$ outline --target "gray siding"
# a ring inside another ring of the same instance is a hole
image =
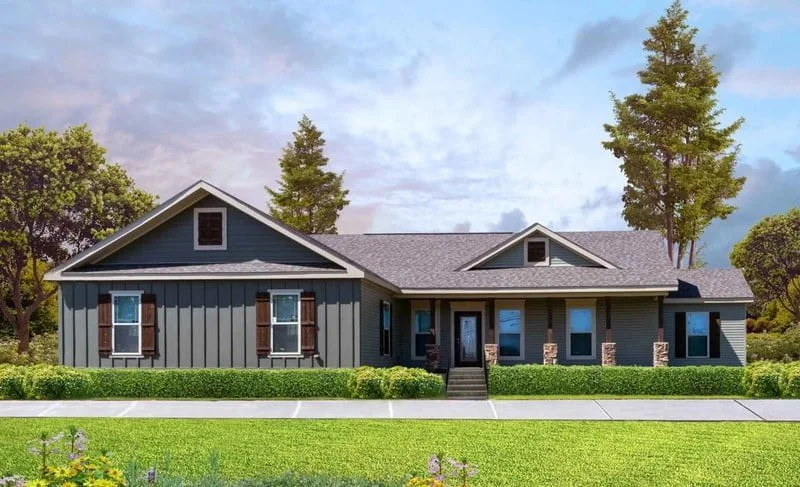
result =
[[[203,264],[245,262],[256,259],[268,262],[290,264],[320,264],[326,266],[334,265],[309,249],[295,242],[238,210],[211,196],[208,196],[163,224],[90,268],[136,266],[166,264]],[[227,207],[227,250],[194,251],[194,211],[195,207]]]
[[[169,368],[234,367],[269,368],[356,367],[360,365],[361,283],[355,279],[340,280],[186,281],[129,282],[64,282],[60,284],[59,312],[60,360],[62,364],[79,367],[150,367]],[[256,356],[255,337],[255,294],[273,289],[301,289],[316,292],[319,358],[260,358]],[[128,289],[156,294],[158,355],[154,358],[99,358],[97,342],[97,294]]]
[[[393,298],[391,291],[368,281],[361,280],[361,316],[360,320],[361,328],[360,348],[361,352],[361,365],[379,366],[391,366],[397,363],[397,342],[394,343],[395,349],[391,356],[383,356],[380,352],[380,309],[381,301],[391,301],[392,307],[393,333],[396,333],[397,327],[395,323],[397,316],[396,302]]]
[[[725,303],[723,304],[665,304],[664,309],[665,315],[664,319],[665,337],[670,343],[670,363],[674,365],[746,365],[746,305],[740,304]],[[708,312],[720,312],[721,324],[720,349],[720,358],[707,358],[701,359],[693,358],[675,359],[674,355],[675,347],[675,313],[680,311],[685,312],[695,311]]]
[[[524,264],[524,250],[523,246],[524,242],[520,242],[507,249],[494,257],[478,268],[507,268],[522,267]]]
[[[580,266],[597,267],[597,264],[577,254],[552,240],[550,240],[549,247],[550,265],[555,267],[564,266]],[[494,257],[479,268],[511,268],[524,266],[524,241],[516,244]],[[532,236],[541,236],[537,234]]]
[[[563,246],[551,240],[550,239],[549,250],[550,260],[551,266],[572,266],[593,267],[597,267],[597,264],[577,254]]]

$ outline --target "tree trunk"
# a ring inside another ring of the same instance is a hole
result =
[[[688,262],[687,268],[691,270],[694,266],[695,259],[696,245],[696,240],[692,239],[690,243]]]
[[[30,318],[27,313],[20,313],[17,318],[17,336],[19,343],[17,353],[27,353],[30,345]]]

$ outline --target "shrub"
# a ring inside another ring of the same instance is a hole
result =
[[[429,373],[422,369],[416,368],[393,367],[387,370],[384,374],[381,386],[382,397],[392,399],[436,397],[442,395],[444,391],[444,382],[439,375]]]
[[[20,354],[17,350],[19,343],[17,340],[13,339],[9,340],[0,341],[0,364],[21,365],[27,365],[30,361],[29,355],[24,353]]]
[[[759,397],[779,397],[781,393],[780,385],[783,368],[781,365],[770,362],[757,362],[747,366],[742,379],[742,385],[746,394],[750,396]]]
[[[503,395],[582,395],[603,394],[626,395],[742,395],[742,382],[744,367],[701,366],[671,367],[647,367],[625,366],[612,367],[592,366],[572,366],[519,365],[515,366],[496,366],[489,369],[488,385],[490,394]]]
[[[348,386],[351,397],[359,399],[378,399],[383,397],[383,379],[387,369],[378,369],[371,367],[365,366],[355,369],[348,382]]]
[[[760,360],[779,361],[786,362],[800,360],[800,327],[794,327],[783,333],[755,333],[747,334],[747,352],[748,362],[755,362]]]
[[[27,353],[18,353],[17,349],[19,345],[19,341],[14,339],[0,341],[0,364],[22,365],[41,364],[39,363],[55,365],[58,363],[58,335],[53,333],[37,335],[31,340],[29,349]]]
[[[24,385],[26,396],[33,399],[62,399],[87,397],[91,392],[91,378],[87,371],[58,366],[44,365],[37,365],[26,368],[24,375]]]
[[[780,378],[779,387],[783,396],[794,397],[800,397],[800,362],[795,362],[784,366]]]
[[[166,398],[260,398],[349,397],[348,379],[354,371],[347,369],[294,369],[272,370],[248,369],[85,369],[92,380],[92,397]]]
[[[5,364],[0,365],[0,399],[24,399],[26,396],[24,385],[24,380],[25,376],[23,368]]]

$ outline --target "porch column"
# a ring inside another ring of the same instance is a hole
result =
[[[604,341],[602,344],[602,366],[612,366],[616,365],[616,344],[613,340],[612,336],[611,319],[611,301],[609,297],[605,297],[605,332]]]
[[[553,305],[552,298],[546,298],[547,314],[547,339],[543,346],[543,361],[544,365],[557,365],[558,347],[554,340],[553,331]]]
[[[499,350],[497,339],[499,333],[496,329],[495,316],[495,303],[494,299],[489,299],[485,301],[485,306],[488,324],[487,324],[486,342],[484,345],[484,362],[487,367],[498,364]]]
[[[435,371],[439,368],[440,360],[440,350],[436,339],[438,331],[437,328],[438,324],[436,320],[436,299],[429,299],[430,319],[430,333],[433,339],[432,342],[426,345],[426,369],[431,372]]]
[[[664,332],[664,317],[663,296],[657,297],[658,303],[658,324],[657,339],[653,346],[653,367],[659,367],[668,366],[669,360],[669,343],[665,341]]]

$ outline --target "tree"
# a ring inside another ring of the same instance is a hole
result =
[[[603,125],[611,140],[603,142],[603,146],[623,162],[620,167],[627,179],[622,199],[624,204],[623,217],[635,229],[659,230],[665,235],[669,258],[680,268],[688,251],[688,267],[694,267],[697,239],[714,219],[727,217],[735,208],[725,201],[739,194],[745,179],[733,177],[739,150],[732,136],[744,122],[741,118],[724,127],[719,120],[724,111],[717,106],[715,95],[720,76],[704,46],[698,47],[693,43],[698,30],[687,25],[688,12],[676,0],[655,25],[648,29],[650,36],[643,44],[647,57],[647,66],[638,73],[639,81],[648,88],[647,93],[630,95],[621,100],[611,93],[616,123]]]
[[[745,277],[756,295],[757,301],[763,303],[774,300],[784,309],[790,312],[796,322],[800,323],[800,207],[789,210],[787,213],[766,217],[752,227],[744,239],[735,245],[730,255],[731,263],[742,270]]]
[[[57,330],[58,309],[56,296],[54,294],[46,300],[32,313],[29,321],[31,335],[54,332]],[[21,288],[23,307],[27,307],[35,300],[37,292],[33,275],[33,265],[30,261],[22,273]],[[17,336],[12,323],[0,312],[0,338]],[[54,282],[42,282],[43,292],[49,293],[57,287]],[[10,292],[2,297],[8,307],[13,308],[14,302]],[[45,271],[50,267],[47,263],[41,262],[36,267]]]
[[[340,212],[349,202],[346,197],[350,191],[342,189],[344,173],[338,174],[324,170],[328,162],[323,150],[325,143],[322,134],[308,117],[304,115],[298,124],[300,129],[293,133],[295,141],[287,144],[279,161],[281,172],[278,191],[265,187],[271,198],[270,211],[272,216],[300,231],[311,234],[316,233],[337,233],[336,222]]]
[[[15,129],[0,133],[0,280],[0,296],[10,296],[10,304],[0,298],[0,311],[13,328],[19,341],[19,352],[27,351],[30,338],[30,321],[32,314],[56,294],[56,288],[45,283],[42,278],[48,266],[57,264],[82,251],[119,228],[129,223],[153,207],[155,197],[135,187],[133,181],[120,166],[106,162],[104,149],[94,141],[92,134],[86,125],[68,128],[62,134],[22,125]]]

